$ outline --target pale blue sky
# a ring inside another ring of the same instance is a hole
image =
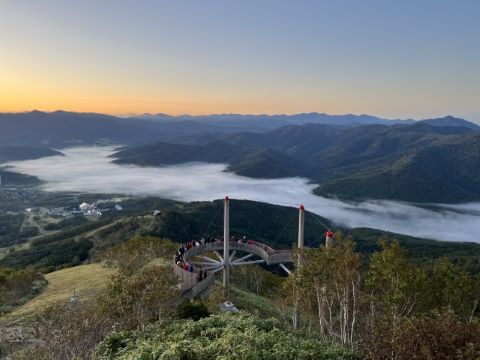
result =
[[[421,118],[453,114],[480,122],[480,0],[404,0],[400,1],[378,0],[283,1],[279,0],[204,1],[120,1],[0,0],[0,111],[19,111],[28,109],[94,111],[120,114],[148,112],[184,113],[290,113],[316,111],[331,113],[366,113],[392,118]]]

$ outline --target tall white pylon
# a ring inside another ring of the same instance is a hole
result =
[[[223,276],[223,284],[225,293],[228,294],[229,286],[229,280],[230,260],[229,239],[230,241],[229,220],[229,199],[227,195],[224,200],[224,250],[223,259],[224,263]]]
[[[302,250],[304,246],[304,231],[305,213],[305,209],[303,205],[300,205],[299,210],[299,214],[298,237],[298,245],[299,252],[297,262],[297,270],[301,267],[303,261],[302,254]],[[298,295],[294,289],[294,296],[296,297],[294,300],[295,304],[294,323],[294,328],[297,329],[300,327],[300,317],[299,300]]]

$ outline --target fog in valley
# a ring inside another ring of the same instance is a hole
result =
[[[161,168],[118,165],[112,163],[109,157],[114,151],[114,147],[79,147],[61,150],[66,156],[55,156],[35,160],[10,163],[15,171],[36,176],[47,183],[42,187],[48,191],[67,191],[137,195],[151,195],[185,201],[198,201],[219,199],[226,195],[236,199],[246,199],[288,206],[305,205],[306,209],[331,220],[337,224],[349,227],[370,227],[415,236],[440,240],[480,242],[480,203],[438,206],[438,210],[431,210],[412,205],[390,201],[367,201],[353,204],[317,196],[311,192],[317,186],[302,178],[290,178],[265,180],[248,178],[225,172],[226,165],[218,164],[186,164]]]

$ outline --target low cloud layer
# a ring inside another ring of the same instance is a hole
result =
[[[97,193],[108,193],[136,195],[152,195],[179,200],[190,201],[213,200],[228,195],[232,198],[260,201],[279,205],[296,206],[303,203],[308,210],[347,227],[370,227],[415,236],[440,240],[480,242],[480,203],[449,205],[439,205],[437,210],[430,210],[403,203],[388,201],[369,201],[353,204],[316,196],[311,193],[316,185],[308,183],[306,179],[296,178],[264,180],[252,179],[225,172],[225,165],[211,164],[187,164],[162,168],[129,166],[112,164],[107,156],[113,153],[114,149],[110,147],[86,147],[62,150],[66,156],[57,156],[34,160],[11,163],[16,171],[37,176],[48,183],[43,187],[48,191],[73,191]]]

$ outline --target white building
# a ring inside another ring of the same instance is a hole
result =
[[[94,210],[95,206],[96,205],[90,204],[88,204],[84,202],[85,203],[80,204],[79,207],[82,212],[87,212],[89,211]]]

